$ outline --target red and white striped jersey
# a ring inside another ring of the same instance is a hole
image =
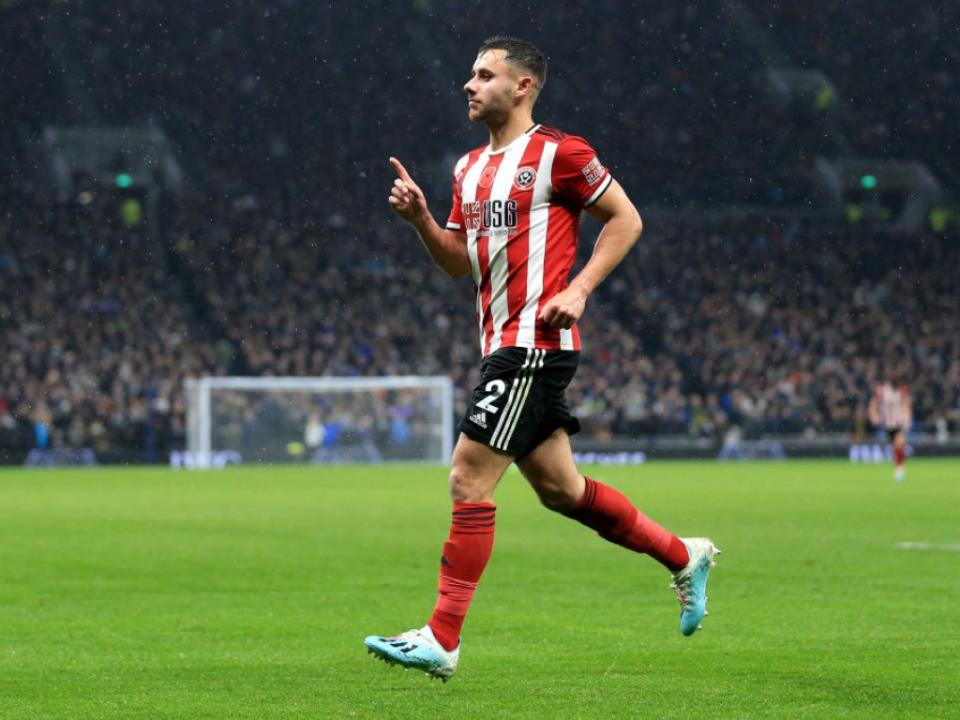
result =
[[[877,385],[875,389],[875,398],[880,424],[887,429],[908,429],[911,423],[909,409],[910,395],[907,385],[894,386],[891,382],[885,382]]]
[[[536,320],[542,305],[566,287],[575,258],[581,210],[597,201],[613,180],[585,139],[536,125],[504,148],[492,152],[487,145],[461,156],[454,169],[452,209],[445,227],[465,233],[476,291],[476,313],[483,356],[505,347],[563,350],[580,350],[578,328],[558,329]]]

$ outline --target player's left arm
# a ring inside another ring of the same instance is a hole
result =
[[[626,193],[615,179],[610,184],[597,201],[588,207],[586,211],[604,224],[595,244],[591,258],[566,289],[556,294],[543,306],[539,318],[557,328],[570,328],[578,321],[584,311],[587,298],[622,260],[640,237],[643,227],[641,217]]]
[[[874,428],[879,428],[880,424],[879,405],[877,396],[877,392],[875,389],[873,396],[872,396],[868,406],[868,415],[870,423]]]

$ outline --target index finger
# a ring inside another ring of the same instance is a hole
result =
[[[394,157],[390,157],[389,161],[400,178],[405,181],[412,181],[412,179],[407,171],[403,165],[398,159]]]

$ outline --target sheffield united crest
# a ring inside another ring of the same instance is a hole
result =
[[[532,189],[537,177],[537,171],[532,167],[526,166],[518,169],[514,178],[514,187],[519,191],[523,191]]]

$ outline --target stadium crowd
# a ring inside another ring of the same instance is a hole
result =
[[[0,369],[0,450],[22,455],[28,448],[89,447],[105,460],[133,455],[163,461],[162,453],[182,443],[184,416],[182,385],[184,377],[221,370],[212,345],[192,317],[177,277],[168,272],[161,248],[141,231],[122,225],[109,198],[93,198],[88,202],[59,203],[20,196],[0,214],[0,345],[4,350]]]
[[[0,370],[0,436],[8,448],[49,445],[90,446],[102,454],[133,449],[161,460],[163,451],[184,446],[183,378],[202,374],[309,375],[451,374],[458,390],[458,411],[477,378],[478,352],[470,281],[455,284],[433,267],[413,235],[382,211],[358,226],[336,217],[304,217],[286,225],[249,195],[180,207],[168,253],[109,216],[110,203],[27,205],[21,199],[0,225],[0,336],[7,356]],[[713,228],[650,223],[644,240],[590,302],[583,329],[586,352],[571,392],[572,403],[591,437],[677,433],[716,439],[735,425],[747,435],[863,431],[871,387],[890,368],[902,373],[912,387],[918,427],[929,430],[938,419],[960,428],[960,335],[952,286],[960,261],[957,239],[751,220]]]
[[[478,39],[502,28],[502,6],[491,2],[386,4],[373,21],[363,5],[227,0],[187,14],[144,0],[44,6],[62,22],[57,42],[44,42],[55,23],[21,2],[6,10],[0,36],[18,63],[0,98],[16,111],[0,129],[0,152],[8,159],[0,184],[0,457],[10,459],[33,447],[91,446],[101,458],[165,460],[167,451],[184,447],[184,377],[211,374],[304,375],[450,374],[458,390],[458,412],[477,377],[478,353],[470,281],[454,284],[431,266],[417,240],[386,208],[387,155],[400,153],[427,189],[437,216],[447,214],[449,173],[458,152],[484,141],[466,125],[457,97]],[[957,237],[897,234],[875,228],[756,218],[715,225],[675,220],[691,212],[647,217],[647,232],[637,249],[591,300],[582,329],[586,351],[570,397],[590,436],[678,434],[717,439],[734,427],[748,434],[863,432],[870,386],[892,367],[905,376],[912,388],[919,427],[960,427],[960,330],[953,286],[959,270]],[[776,205],[808,202],[805,172],[819,148],[789,114],[762,96],[763,58],[739,40],[719,2],[656,1],[514,8],[512,17],[537,31],[555,62],[539,110],[543,122],[587,135],[644,212],[647,206],[682,208],[729,202]],[[778,4],[753,10],[775,29],[794,21],[805,32],[782,38],[796,58],[821,67],[858,101],[846,122],[863,149],[887,147],[952,168],[942,145],[956,106],[956,51],[942,32],[954,20],[923,10],[903,41],[932,40],[908,64],[932,82],[906,84],[898,96],[854,56],[833,52],[845,39],[826,30],[839,17],[865,32],[867,47],[877,48],[896,17],[865,19],[866,4],[829,2],[800,12]],[[94,186],[61,197],[26,180],[38,168],[30,144],[45,122],[137,123],[159,123],[176,143],[193,188],[164,208],[161,233],[118,216],[116,195]],[[605,63],[599,80],[576,69],[595,66],[597,48],[623,48],[622,61]],[[406,60],[399,66],[383,59],[400,52]],[[877,121],[895,129],[878,135]]]

